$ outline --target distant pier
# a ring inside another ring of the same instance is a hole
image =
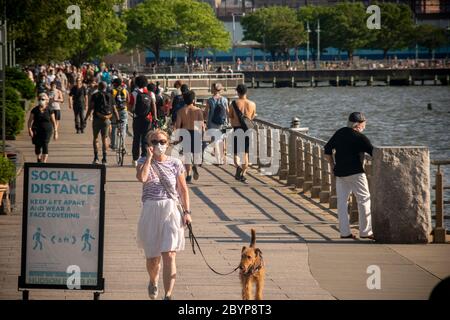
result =
[[[314,87],[327,85],[332,86],[371,86],[375,85],[398,86],[402,85],[406,86],[411,85],[450,85],[450,68],[410,68],[406,69],[361,69],[326,70],[324,69],[304,70],[264,71],[242,71],[245,77],[245,81],[251,88],[270,87]]]

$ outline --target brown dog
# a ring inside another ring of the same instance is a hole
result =
[[[240,266],[240,278],[242,286],[242,300],[251,300],[252,295],[251,292],[253,288],[253,284],[256,283],[256,291],[255,300],[263,300],[263,292],[265,276],[265,269],[262,254],[260,249],[255,248],[256,236],[255,230],[251,228],[251,241],[249,249],[245,245],[242,249]]]

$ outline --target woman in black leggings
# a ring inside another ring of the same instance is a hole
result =
[[[49,99],[46,93],[41,93],[39,96],[39,105],[32,109],[30,115],[28,122],[28,130],[35,148],[35,153],[37,157],[37,162],[47,162],[48,156],[48,144],[53,133],[55,141],[58,137],[56,126],[55,114],[50,112],[48,108]]]

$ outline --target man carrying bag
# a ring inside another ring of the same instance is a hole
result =
[[[107,164],[106,154],[107,146],[106,140],[110,131],[111,119],[114,113],[117,118],[120,118],[114,103],[114,99],[110,93],[106,91],[107,87],[106,82],[100,82],[98,86],[98,91],[92,96],[89,108],[85,118],[85,122],[89,118],[92,111],[94,112],[93,121],[93,138],[94,158],[93,163],[95,164],[99,162],[98,153],[98,134],[101,133],[102,139],[102,164]]]
[[[229,111],[229,117],[231,125],[235,131],[239,129],[241,129],[245,132],[255,127],[252,120],[256,117],[256,104],[252,101],[247,99],[247,87],[243,84],[239,84],[236,89],[238,95],[238,99],[232,103],[232,107]],[[235,179],[244,182],[247,180],[245,176],[249,165],[249,137],[245,136],[244,149],[244,158],[241,165],[239,165],[238,148],[238,140],[235,132],[234,139],[234,163],[236,167]]]

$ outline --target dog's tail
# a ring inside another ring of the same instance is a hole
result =
[[[256,234],[255,229],[251,229],[251,240],[250,247],[255,247],[256,239]]]

